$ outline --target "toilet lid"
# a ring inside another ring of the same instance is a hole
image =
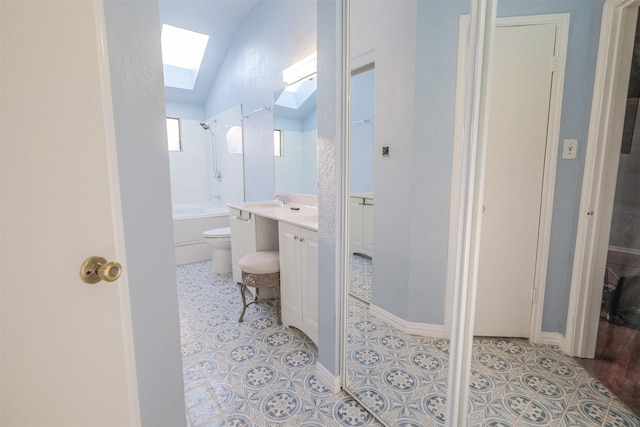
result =
[[[226,238],[230,237],[231,233],[230,227],[223,227],[225,228],[220,228],[208,230],[204,232],[203,231],[203,236],[209,238]]]

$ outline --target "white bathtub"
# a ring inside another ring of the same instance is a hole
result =
[[[229,208],[223,203],[216,205],[203,203],[201,204],[173,205],[174,240],[176,264],[180,265],[207,260],[211,258],[212,253],[212,249],[204,243],[202,233],[207,230],[215,228],[229,227]]]

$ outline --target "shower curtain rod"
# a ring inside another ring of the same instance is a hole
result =
[[[247,118],[252,115],[261,111],[265,110],[269,111],[272,109],[268,106],[264,106],[266,107],[262,107],[243,116],[243,118]]]
[[[363,119],[365,120],[353,121],[349,124],[355,124],[368,123],[372,122],[368,119]]]

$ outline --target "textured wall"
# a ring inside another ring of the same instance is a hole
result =
[[[316,3],[312,1],[277,1],[259,1],[244,19],[238,28],[217,76],[205,106],[206,117],[210,117],[234,105],[242,104],[244,115],[264,106],[272,107],[274,92],[284,87],[282,80],[282,70],[290,65],[316,51]],[[273,121],[273,111],[263,111],[243,120],[245,175],[245,196],[247,201],[263,200],[272,198],[274,194]]]
[[[111,0],[105,2],[105,12],[115,126],[125,237],[135,351],[142,424],[150,426],[179,426],[185,424],[178,309],[173,241],[170,188],[160,41],[159,11],[156,1],[126,2]]]
[[[341,190],[341,152],[343,144],[341,139],[342,95],[342,46],[341,2],[333,0],[318,0],[318,28],[322,29],[318,34],[318,161],[319,267],[318,303],[320,308],[319,315],[318,359],[321,365],[335,375],[339,372],[339,314],[337,310],[339,306],[341,241],[342,237],[341,222],[342,197]]]

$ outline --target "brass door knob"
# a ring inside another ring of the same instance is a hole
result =
[[[105,258],[97,256],[93,256],[86,259],[83,263],[80,270],[80,276],[85,283],[91,284],[95,284],[103,280],[109,282],[116,281],[120,276],[122,272],[122,267],[119,263],[114,261],[108,263]]]

